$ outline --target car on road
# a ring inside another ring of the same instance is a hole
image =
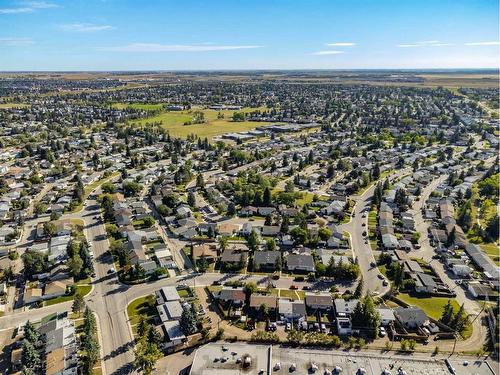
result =
[[[290,288],[291,290],[295,290],[299,289],[297,285],[291,285]]]
[[[364,223],[363,221],[362,226],[365,227],[366,225],[365,221]]]
[[[376,263],[372,261],[370,264],[370,265],[372,268],[376,267]]]
[[[384,285],[382,286],[388,286],[389,284],[387,280],[385,279],[384,279],[382,284]]]
[[[311,290],[311,287],[307,285],[304,285],[302,289],[305,290]]]
[[[366,237],[367,233],[366,231],[363,231],[362,234],[363,237]]]
[[[384,280],[384,276],[383,275],[379,273],[377,276],[380,280]]]
[[[114,267],[115,266],[111,266],[108,270],[107,272],[108,274],[112,274],[116,273],[116,271]]]
[[[362,216],[362,218],[366,218],[366,213],[363,213]]]
[[[304,276],[296,276],[294,279],[294,281],[303,281],[305,280]]]

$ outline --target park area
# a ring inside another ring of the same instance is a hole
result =
[[[163,128],[169,131],[172,136],[184,138],[191,134],[195,134],[202,139],[206,137],[210,140],[214,137],[222,134],[236,132],[247,131],[266,124],[261,122],[239,121],[233,121],[232,117],[235,112],[244,113],[249,113],[258,110],[262,110],[265,108],[243,108],[239,111],[229,110],[215,110],[198,108],[194,108],[190,110],[176,111],[169,111],[161,109],[161,105],[157,104],[131,104],[130,108],[147,110],[152,111],[161,111],[153,116],[131,122],[134,125],[142,127],[154,123],[160,123]],[[194,123],[193,119],[200,111],[203,115],[203,123]],[[128,107],[121,103],[113,104],[119,108]]]

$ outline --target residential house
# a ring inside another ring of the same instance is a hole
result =
[[[259,271],[276,271],[278,266],[281,262],[281,255],[280,251],[255,251],[253,261],[254,270]]]
[[[398,322],[407,329],[414,330],[428,323],[429,319],[423,310],[417,307],[399,307],[394,310],[394,314]]]
[[[303,300],[294,300],[280,298],[278,301],[278,310],[280,319],[291,322],[296,322],[305,321],[307,316],[305,304]]]
[[[333,306],[333,302],[332,298],[330,294],[319,294],[307,293],[305,297],[305,303],[307,308],[314,311],[319,310],[324,311],[328,311],[332,310]]]
[[[289,254],[286,258],[286,267],[288,271],[295,272],[314,272],[315,270],[314,260],[311,254]]]

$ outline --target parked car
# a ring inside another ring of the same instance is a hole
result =
[[[379,330],[379,336],[381,337],[385,337],[387,333],[384,327],[380,327]]]
[[[292,329],[291,323],[286,323],[285,330],[288,331]]]
[[[323,333],[327,333],[327,329],[325,324],[323,322],[321,325],[321,332]]]

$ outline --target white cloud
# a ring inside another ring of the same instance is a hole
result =
[[[349,47],[357,45],[355,44],[357,43],[347,42],[338,42],[334,43],[330,43],[326,44],[327,46],[336,47]]]
[[[407,44],[401,44],[397,45],[397,47],[402,48],[409,48],[430,47],[436,47],[451,46],[454,44],[448,43],[443,43],[437,40],[431,40],[427,41],[421,41],[413,43]]]
[[[0,14],[13,14],[30,13],[34,11],[34,9],[33,8],[25,7],[20,7],[18,8],[0,8]]]
[[[27,2],[23,3],[25,4],[31,8],[36,9],[41,9],[56,8],[59,6],[56,4],[43,1],[29,1],[31,2]]]
[[[422,45],[414,44],[401,44],[397,45],[397,47],[402,48],[412,48],[419,47]]]
[[[263,46],[253,45],[205,45],[207,44],[199,45],[174,45],[150,43],[135,43],[123,46],[107,47],[100,48],[101,50],[121,52],[196,52],[221,51],[247,49],[261,48]]]
[[[500,41],[485,41],[481,42],[475,42],[465,43],[466,46],[487,46],[496,45],[500,45]]]
[[[43,1],[32,1],[30,2],[22,2],[22,6],[13,8],[0,8],[0,14],[16,14],[31,13],[38,9],[42,9],[55,8],[59,6],[56,4]]]
[[[87,23],[74,23],[72,24],[64,24],[60,25],[61,29],[66,31],[83,32],[94,32],[110,30],[114,29],[114,27],[109,25],[98,25]]]
[[[314,55],[331,55],[344,54],[345,52],[346,51],[332,50],[325,50],[323,51],[318,51],[311,54]]]
[[[11,46],[25,46],[34,44],[34,41],[30,38],[10,37],[5,37],[1,38],[0,36],[0,45]]]

